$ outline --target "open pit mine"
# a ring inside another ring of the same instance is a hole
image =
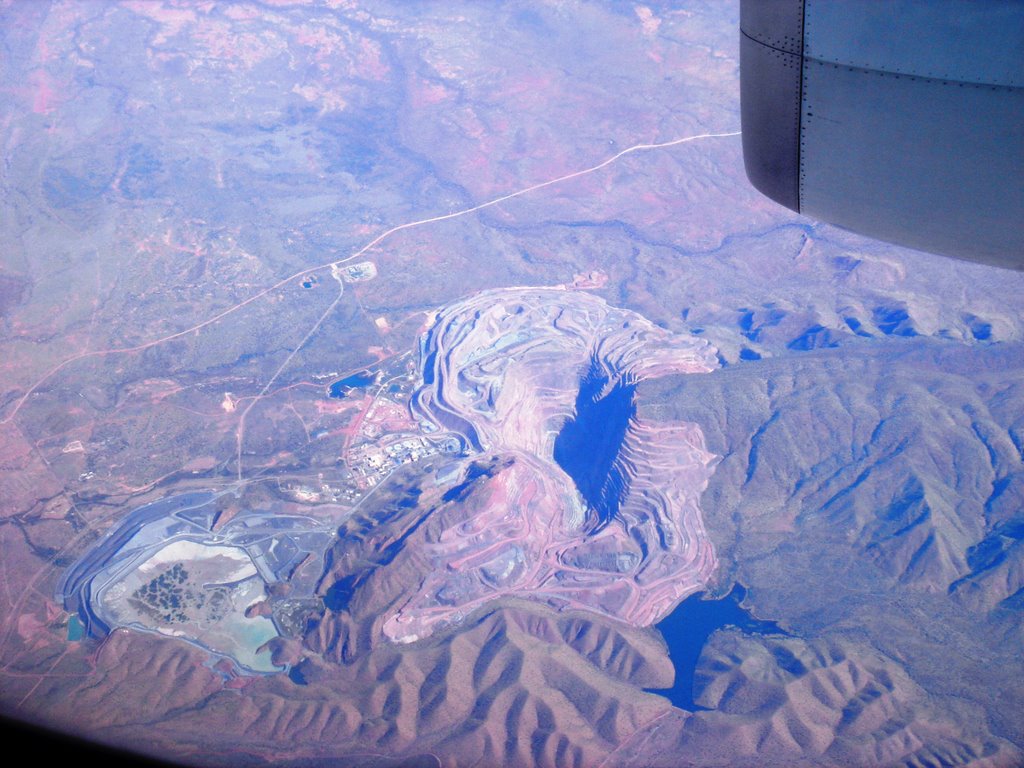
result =
[[[632,311],[615,308],[596,296],[559,288],[518,288],[482,292],[439,311],[420,342],[421,383],[412,395],[411,408],[426,430],[459,436],[470,455],[445,469],[443,488],[439,479],[416,488],[415,522],[407,521],[377,564],[378,576],[346,572],[342,564],[352,561],[352,542],[342,534],[332,560],[337,566],[327,579],[351,592],[357,584],[376,594],[381,631],[394,642],[411,642],[462,620],[470,612],[502,597],[539,601],[557,609],[585,609],[642,627],[659,621],[681,598],[703,588],[717,563],[704,527],[698,502],[719,457],[707,452],[699,426],[685,422],[659,422],[637,416],[635,393],[640,381],[665,375],[709,372],[718,366],[714,350],[703,340],[671,333]]]

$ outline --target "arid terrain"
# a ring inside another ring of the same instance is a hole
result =
[[[620,3],[74,1],[0,3],[0,188],[0,715],[88,740],[170,762],[198,766],[723,766],[1021,766],[1024,753],[1024,275],[879,244],[782,209],[754,191],[743,176],[738,95],[738,8],[735,2]]]

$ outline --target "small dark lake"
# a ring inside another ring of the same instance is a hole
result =
[[[746,589],[738,583],[728,595],[716,600],[701,599],[704,593],[694,594],[679,604],[675,610],[656,625],[666,641],[675,670],[675,683],[670,689],[649,689],[668,698],[674,706],[690,711],[707,709],[694,704],[693,687],[695,670],[702,650],[707,641],[716,630],[727,627],[734,627],[748,634],[774,634],[782,632],[775,622],[758,620],[740,605],[746,594]]]
[[[352,375],[333,383],[330,387],[329,392],[329,396],[333,398],[344,398],[349,389],[365,387],[373,383],[376,379],[376,375],[367,371],[363,371]]]

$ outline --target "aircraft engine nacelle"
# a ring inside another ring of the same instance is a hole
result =
[[[759,191],[792,210],[876,238],[927,251],[1017,269],[1024,269],[1024,0],[741,0],[741,103],[744,160],[748,178]]]

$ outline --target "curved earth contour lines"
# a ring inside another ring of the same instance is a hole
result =
[[[437,626],[459,621],[467,612],[499,597],[522,597],[559,607],[591,609],[641,627],[657,622],[682,598],[702,588],[718,564],[697,503],[719,458],[706,450],[702,432],[695,423],[654,421],[636,416],[632,391],[640,381],[670,374],[709,372],[719,366],[713,349],[706,341],[665,331],[633,311],[612,307],[596,296],[557,288],[517,288],[485,291],[441,310],[420,344],[423,384],[413,393],[412,410],[424,422],[461,435],[474,450],[493,458],[495,470],[471,483],[473,497],[448,500],[430,512],[434,525],[424,545],[428,557],[417,591],[384,621],[383,632],[394,641],[410,642],[430,634]],[[601,492],[614,500],[606,520],[555,458],[558,435],[579,413],[583,388],[590,403],[626,390],[629,400],[628,424]],[[453,505],[465,505],[473,514],[454,510]]]

